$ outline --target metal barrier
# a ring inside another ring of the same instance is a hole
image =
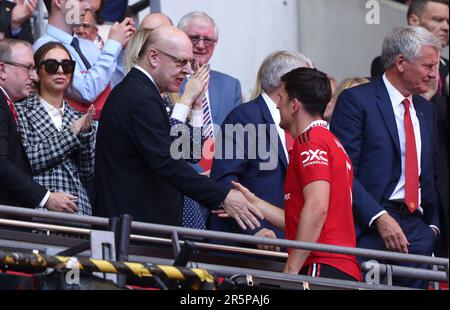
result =
[[[179,227],[137,222],[131,222],[131,232],[162,234],[172,237],[170,239],[133,234],[129,235],[131,241],[172,245],[174,249],[174,256],[178,255],[179,247],[186,242],[179,240],[179,236],[186,238],[196,238],[217,239],[254,245],[265,244],[287,247],[298,248],[315,251],[338,253],[346,254],[380,260],[387,260],[400,262],[419,263],[439,266],[442,271],[436,271],[388,265],[380,265],[380,274],[390,276],[386,284],[392,284],[392,277],[404,277],[437,281],[448,281],[449,259],[416,255],[396,253],[355,248],[351,248],[295,241],[253,237],[244,235],[191,229]],[[108,230],[109,220],[105,218],[56,213],[4,206],[0,206],[0,214],[17,217],[17,216],[31,218],[35,220],[41,219],[67,222],[74,226],[76,224],[92,225],[98,228]],[[213,244],[205,242],[191,242],[197,249],[254,255],[267,258],[285,259],[288,254],[254,249]],[[85,235],[92,233],[91,229],[41,223],[35,223],[5,219],[0,219],[0,225],[38,229]],[[363,264],[363,270],[370,270],[370,266]]]

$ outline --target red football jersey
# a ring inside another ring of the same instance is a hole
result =
[[[293,149],[290,154],[290,160],[285,183],[285,209],[286,239],[295,240],[298,225],[304,203],[303,188],[314,181],[324,180],[330,183],[330,194],[328,212],[323,228],[317,243],[349,247],[356,247],[356,240],[352,208],[352,196],[353,170],[351,162],[342,145],[336,137],[327,129],[321,126],[316,126],[308,129],[296,139]],[[328,264],[357,279],[361,280],[361,274],[359,264],[354,256],[340,254],[316,252],[311,252],[303,267],[316,263]]]

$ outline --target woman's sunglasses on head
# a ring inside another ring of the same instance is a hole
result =
[[[55,74],[58,72],[59,66],[61,66],[64,73],[67,74],[71,74],[74,72],[76,63],[74,60],[70,60],[66,59],[67,60],[58,61],[54,59],[46,59],[41,62],[39,66],[43,65],[46,72],[50,74]]]

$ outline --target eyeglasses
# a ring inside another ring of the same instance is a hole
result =
[[[39,66],[43,65],[46,72],[50,74],[55,74],[58,72],[59,66],[61,66],[64,73],[67,74],[71,74],[74,72],[76,63],[74,60],[70,60],[66,59],[61,61],[58,61],[54,59],[47,59],[42,61],[39,65]]]
[[[172,60],[177,66],[179,68],[183,68],[188,64],[190,64],[191,68],[193,68],[195,61],[194,59],[180,59],[161,50],[156,48],[153,48],[156,50]]]
[[[203,41],[205,46],[208,47],[212,46],[213,45],[217,42],[217,40],[207,37],[195,35],[191,35],[193,36],[189,36],[190,39],[193,45],[194,45],[198,44],[202,39]]]
[[[6,64],[22,68],[27,70],[29,74],[30,75],[31,75],[36,72],[36,67],[32,64],[24,64],[8,61],[0,61]]]

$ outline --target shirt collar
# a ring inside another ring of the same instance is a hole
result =
[[[405,98],[400,92],[400,91],[395,88],[386,77],[386,74],[383,74],[383,80],[386,86],[393,107],[397,107],[402,104],[402,103]],[[411,95],[406,98],[412,103],[412,99],[413,95]]]
[[[73,35],[71,35],[54,26],[50,25],[48,25],[47,28],[46,33],[50,36],[57,39],[63,43],[67,45],[71,45],[73,39]]]
[[[303,133],[310,129],[311,128],[319,126],[326,128],[328,127],[328,123],[326,121],[322,120],[316,120],[314,121],[307,126],[302,132]]]
[[[270,97],[269,95],[264,92],[263,91],[261,95],[269,107],[269,109],[274,110],[278,109],[277,108],[277,105],[275,103]]]
[[[156,84],[153,78],[150,74],[149,72],[148,72],[142,67],[138,65],[134,65],[134,68],[138,69],[140,71],[146,75],[152,82],[156,87],[157,88],[159,93],[160,93],[160,92],[157,85]]]
[[[4,88],[0,86],[0,90],[2,91],[4,95],[9,101],[13,102],[7,93],[4,89]]]
[[[47,112],[52,115],[56,115],[61,114],[59,115],[64,115],[65,106],[65,102],[63,100],[63,103],[62,108],[55,108],[53,105],[49,104],[46,100],[41,97],[39,97],[41,103]]]

